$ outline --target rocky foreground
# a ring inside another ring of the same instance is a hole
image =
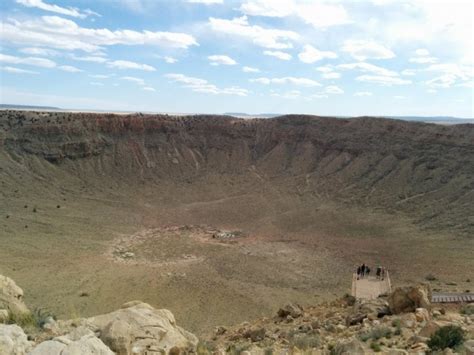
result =
[[[178,326],[171,311],[156,308],[139,301],[128,302],[114,312],[93,317],[67,320],[57,320],[47,312],[37,310],[32,313],[23,302],[23,291],[10,278],[0,275],[0,355],[61,355],[90,354],[100,355],[117,354],[121,355],[136,354],[184,354],[188,353],[209,354],[231,353],[236,354],[306,353],[315,354],[421,354],[438,352],[445,354],[474,354],[474,308],[472,304],[460,307],[435,307],[430,304],[430,287],[423,285],[398,288],[390,295],[373,300],[357,300],[350,296],[308,308],[293,304],[282,307],[273,318],[266,318],[232,327],[217,326],[214,335],[202,340]]]

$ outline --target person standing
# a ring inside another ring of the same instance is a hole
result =
[[[357,268],[357,280],[359,280],[361,272],[361,269],[360,264]]]
[[[364,278],[365,272],[365,263],[363,263],[361,267],[361,277]]]

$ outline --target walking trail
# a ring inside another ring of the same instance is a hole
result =
[[[391,286],[390,277],[387,271],[384,280],[377,279],[376,277],[372,276],[361,278],[357,281],[357,274],[353,273],[352,286],[352,295],[359,299],[373,299],[377,298],[380,294],[387,294],[391,292]]]

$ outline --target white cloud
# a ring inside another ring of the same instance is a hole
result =
[[[88,75],[89,77],[99,79],[106,79],[111,77],[111,75],[97,74],[92,74]]]
[[[426,82],[427,85],[433,88],[448,88],[452,86],[456,83],[457,79],[455,75],[451,74],[446,74],[439,76],[427,81]]]
[[[290,90],[292,91],[288,91],[282,94],[278,93],[272,93],[271,96],[286,99],[296,99],[301,98],[301,92],[298,90]]]
[[[274,1],[262,0],[248,0],[238,8],[245,14],[252,16],[283,17],[294,16],[300,18],[306,23],[318,28],[323,28],[350,23],[349,17],[347,12],[342,4],[333,4],[321,2],[306,2],[290,0],[281,1],[279,0]]]
[[[261,71],[257,68],[246,66],[245,65],[242,69],[243,72],[250,73],[257,73]]]
[[[237,63],[235,60],[226,55],[210,55],[212,56],[208,56],[208,58],[210,62],[210,64],[215,66],[222,65],[236,65]]]
[[[437,90],[435,89],[428,89],[427,92],[433,94],[433,93],[437,93]]]
[[[73,73],[82,72],[82,70],[76,67],[68,65],[62,65],[58,67],[60,70]]]
[[[393,97],[398,100],[402,100],[406,99],[406,97],[401,95],[397,95]]]
[[[296,77],[287,77],[273,78],[259,77],[261,78],[251,79],[248,81],[253,82],[254,82],[266,85],[271,84],[290,84],[310,87],[317,86],[321,86],[321,84],[316,81],[313,80],[308,78]]]
[[[183,74],[173,73],[163,75],[167,78],[174,82],[182,83],[184,87],[189,88],[195,92],[211,94],[223,94],[228,95],[247,96],[249,92],[247,89],[241,88],[236,86],[224,88],[219,88],[215,85],[210,83],[204,79],[194,77],[190,77]]]
[[[260,26],[249,24],[247,16],[230,19],[232,20],[215,18],[211,17],[209,20],[209,24],[212,30],[221,34],[231,35],[252,41],[256,45],[266,48],[275,49],[281,49],[292,48],[292,41],[298,40],[300,37],[299,33],[292,31],[264,28]]]
[[[339,56],[335,53],[330,51],[321,51],[310,45],[305,45],[302,52],[299,53],[298,56],[301,61],[305,63],[313,63],[320,60],[327,58],[332,59],[336,58]]]
[[[432,88],[448,88],[455,85],[458,86],[472,86],[468,83],[474,78],[474,69],[472,65],[462,65],[454,63],[444,63],[440,64],[433,64],[424,70],[430,72],[434,72],[440,74],[440,75],[432,79],[424,83]]]
[[[358,91],[360,92],[356,92],[355,91],[354,96],[361,97],[368,96],[372,96],[372,92],[364,91]]]
[[[41,16],[43,17],[22,21],[11,19],[3,21],[0,33],[0,39],[5,42],[10,43],[39,46],[69,50],[82,50],[86,52],[100,52],[104,46],[123,45],[143,45],[158,46],[174,48],[186,48],[198,44],[193,36],[183,33],[142,31],[140,32],[126,29],[113,31],[106,28],[87,28],[77,25],[74,21],[55,16]]]
[[[174,58],[169,56],[165,56],[164,58],[165,62],[169,64],[173,64],[177,62],[178,60]]]
[[[412,76],[416,75],[416,70],[412,69],[406,69],[402,71],[401,74],[407,76]]]
[[[328,98],[328,95],[322,94],[314,94],[310,97],[318,99],[323,99]]]
[[[156,91],[153,87],[145,86],[141,89],[145,91],[156,92]]]
[[[446,74],[450,74],[455,76],[460,79],[464,80],[468,80],[474,76],[474,68],[471,63],[471,65],[461,65],[454,63],[444,63],[440,64],[432,64],[425,70],[429,71],[438,72]]]
[[[107,61],[107,58],[99,56],[78,56],[72,55],[71,58],[78,61],[92,62],[99,63],[103,63]]]
[[[78,8],[70,7],[67,8],[49,4],[41,0],[16,0],[16,2],[25,6],[30,7],[38,8],[47,11],[69,16],[80,18],[85,18],[90,15],[101,16],[93,11],[89,9],[83,10],[85,11],[80,11]]]
[[[429,56],[430,54],[430,52],[426,49],[417,49],[415,52],[416,55],[421,56]]]
[[[21,48],[19,51],[22,53],[31,55],[48,56],[56,56],[60,53],[58,51],[50,49],[34,47],[28,47],[26,48]]]
[[[98,82],[90,82],[90,85],[95,86],[104,86],[104,83]]]
[[[373,73],[378,75],[387,76],[398,76],[398,73],[388,69],[368,63],[364,62],[356,62],[358,63],[342,64],[338,65],[337,68],[343,69],[352,70],[356,69],[360,71],[365,72]]]
[[[343,94],[344,92],[344,90],[339,87],[335,85],[329,85],[331,86],[326,86],[323,92],[327,94]]]
[[[333,71],[334,70],[333,67],[327,65],[325,66],[317,67],[316,70],[324,73],[328,73]]]
[[[188,3],[197,3],[207,5],[219,4],[223,4],[223,0],[187,0]]]
[[[409,84],[413,83],[409,80],[402,79],[398,77],[387,76],[377,75],[364,75],[356,77],[357,82],[358,81],[372,83],[388,86],[397,85],[403,85]]]
[[[474,56],[473,50],[472,25],[473,2],[468,0],[441,1],[413,0],[402,3],[398,2],[393,2],[391,6],[397,11],[397,15],[391,17],[391,20],[384,23],[380,23],[373,28],[374,33],[383,36],[385,40],[391,43],[407,44],[416,43],[420,45],[423,44],[430,48],[435,46],[443,51],[443,53],[449,53],[460,58],[465,57],[472,63]],[[384,11],[391,11],[391,9]]]
[[[381,44],[377,43],[373,41],[363,40],[346,40],[342,46],[341,50],[348,53],[357,60],[364,61],[368,59],[387,59],[394,58],[395,54],[388,48]]]
[[[144,87],[145,83],[144,79],[139,78],[135,77],[128,76],[124,76],[119,78],[122,80],[124,80],[135,83]]]
[[[57,64],[53,61],[45,58],[33,57],[18,57],[9,55],[1,54],[0,52],[0,62],[2,62],[12,64],[21,64],[40,67],[47,68],[54,68]]]
[[[341,74],[336,72],[327,72],[329,73],[323,73],[322,76],[324,79],[339,79],[341,76]]]
[[[108,66],[112,68],[123,69],[134,69],[148,71],[156,71],[156,69],[152,66],[145,64],[138,63],[130,61],[122,60],[114,60],[116,61],[111,61],[107,63],[107,67]]]
[[[7,66],[2,66],[0,69],[6,72],[16,74],[39,74],[38,72],[27,70],[15,67]]]
[[[433,57],[413,57],[409,59],[409,62],[414,63],[422,64],[431,63],[435,63],[438,61],[437,58]]]
[[[280,51],[271,51],[267,50],[263,52],[264,55],[271,56],[278,58],[278,59],[287,61],[292,59],[292,56],[288,53]]]

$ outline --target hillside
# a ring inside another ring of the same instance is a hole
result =
[[[228,116],[204,116],[128,115],[2,111],[0,117],[0,209],[3,228],[0,235],[4,247],[0,252],[0,274],[11,274],[31,291],[31,303],[50,304],[57,312],[90,314],[116,307],[133,296],[174,310],[178,317],[186,316],[185,325],[191,329],[208,328],[217,321],[229,323],[267,314],[277,305],[289,301],[310,302],[347,289],[351,270],[361,260],[387,264],[397,280],[416,280],[434,272],[444,283],[455,280],[461,289],[469,266],[474,226],[474,126],[469,124],[448,126],[365,117],[349,119],[291,115],[268,119],[239,119]],[[245,237],[226,242],[212,240],[211,234],[220,231],[240,231]],[[41,292],[42,282],[51,274],[55,275],[50,293]],[[207,319],[209,296],[214,298],[214,319]],[[188,302],[191,297],[204,308],[190,312]],[[76,296],[88,288],[98,290],[85,299]],[[114,257],[128,252],[132,259],[117,263]],[[38,275],[28,275],[32,267]]]

